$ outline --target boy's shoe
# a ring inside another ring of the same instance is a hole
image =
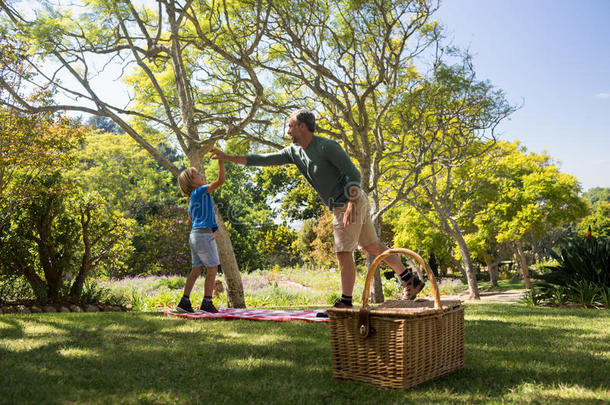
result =
[[[217,313],[219,312],[215,307],[212,301],[204,299],[202,302],[200,310],[203,311],[210,313]]]
[[[194,313],[190,300],[183,298],[182,297],[176,309],[176,312],[181,313]]]
[[[351,304],[346,303],[340,299],[337,299],[334,304],[333,307],[336,308],[353,308],[353,305]]]

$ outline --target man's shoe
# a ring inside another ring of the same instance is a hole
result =
[[[194,313],[190,300],[188,300],[184,298],[182,298],[179,303],[176,309],[176,312],[181,313]]]
[[[219,312],[215,307],[212,301],[204,299],[202,302],[200,310],[203,311],[210,313],[217,313]]]
[[[346,303],[340,299],[337,299],[334,304],[333,307],[336,308],[353,308],[353,305],[351,304]]]
[[[408,282],[407,280],[407,286],[405,287],[407,300],[411,300],[415,299],[418,294],[422,291],[425,285],[425,282],[421,281],[418,277],[413,276]]]

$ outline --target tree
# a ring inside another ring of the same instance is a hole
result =
[[[313,249],[312,244],[316,237],[314,229],[318,221],[317,218],[309,218],[304,220],[301,228],[298,232],[296,244],[303,262],[311,265],[315,264],[312,255],[312,251]]]
[[[68,284],[70,297],[76,301],[80,296],[87,276],[102,267],[121,267],[131,250],[130,242],[132,222],[123,218],[119,212],[107,212],[102,198],[95,194],[85,194],[73,182],[65,180],[58,172],[52,172],[38,177],[28,182],[29,188],[19,204],[19,214],[12,218],[8,228],[4,235],[0,253],[3,271],[8,272],[17,271],[29,282],[35,295],[40,302],[57,302],[61,297],[61,292],[67,277],[71,278],[72,282]]]
[[[402,201],[415,209],[431,226],[450,236],[457,244],[464,266],[471,298],[479,298],[475,273],[470,251],[464,238],[467,232],[463,226],[469,226],[473,211],[467,208],[469,199],[479,190],[478,175],[483,169],[476,162],[476,158],[487,154],[494,138],[494,130],[498,123],[512,112],[513,108],[507,103],[502,92],[493,88],[489,83],[477,80],[468,56],[458,55],[457,63],[449,65],[437,62],[432,77],[422,80],[417,90],[401,95],[401,103],[396,107],[400,113],[400,118],[388,123],[388,131],[391,135],[386,141],[387,148],[395,152],[385,161],[384,185],[386,196],[400,196]],[[405,194],[403,183],[407,181],[414,186]],[[486,143],[486,139],[492,139],[491,143]]]
[[[423,257],[433,254],[441,268],[441,274],[445,273],[445,269],[451,264],[452,254],[455,243],[448,235],[431,226],[414,208],[407,206],[397,206],[388,213],[388,222],[394,227],[394,236],[393,241],[395,246],[411,248]]]
[[[12,218],[19,203],[24,197],[24,190],[30,182],[53,167],[64,167],[75,158],[71,152],[82,139],[84,135],[83,129],[76,126],[67,118],[47,113],[23,114],[1,104],[0,109],[0,239],[4,229]],[[4,29],[0,29],[0,79],[18,89],[22,87],[22,80],[29,77],[28,67],[21,59],[24,51],[23,47],[18,47],[7,39]],[[29,94],[28,98],[42,102],[49,97],[45,92]],[[0,100],[10,101],[12,96],[0,88]]]
[[[7,24],[16,36],[32,44],[31,51],[23,58],[40,73],[30,81],[40,88],[51,87],[71,100],[78,99],[72,104],[53,103],[46,105],[32,103],[21,95],[9,82],[0,77],[0,86],[12,95],[12,107],[31,112],[77,111],[110,118],[176,177],[179,169],[148,141],[141,128],[151,127],[170,137],[183,151],[192,165],[203,171],[203,157],[217,141],[234,137],[241,133],[256,138],[252,133],[245,132],[249,124],[254,124],[264,96],[264,88],[257,75],[255,60],[265,28],[268,11],[261,2],[188,2],[183,5],[174,0],[158,1],[156,10],[127,1],[90,1],[81,9],[48,5],[46,9],[38,9],[33,20],[28,20],[24,13],[4,2],[0,3]],[[222,217],[218,216],[218,241],[220,257],[227,282],[229,305],[244,308],[243,290],[235,257]],[[93,78],[102,74],[106,64],[112,62],[119,65],[120,75],[132,89],[131,102],[126,106],[111,102],[97,91]],[[62,81],[63,75],[71,79]],[[264,119],[257,124],[265,125]]]
[[[593,236],[600,239],[605,239],[610,238],[610,202],[604,201],[599,201],[594,206],[590,215],[586,217],[579,223],[578,228],[579,233],[583,235],[590,229]]]
[[[292,103],[282,107],[287,113],[295,102],[317,108],[320,113],[316,131],[340,142],[359,167],[362,174],[362,188],[372,199],[371,211],[378,234],[381,228],[383,214],[400,199],[389,200],[382,206],[378,185],[384,169],[382,162],[387,155],[395,152],[387,148],[385,122],[397,119],[396,111],[391,108],[400,94],[409,90],[416,75],[414,65],[416,57],[435,44],[439,36],[439,29],[432,16],[437,7],[435,1],[400,1],[386,0],[371,2],[335,0],[330,2],[324,1],[267,1],[271,6],[269,38],[272,42],[268,58],[262,66],[274,75],[274,85],[285,90],[283,100],[290,98]],[[375,276],[374,291],[382,291],[378,272]],[[374,294],[374,301],[383,301],[383,294]]]
[[[610,202],[610,188],[595,187],[588,190],[582,196],[587,199],[591,204],[595,206],[599,202]]]
[[[254,180],[268,197],[268,203],[272,204],[279,204],[279,210],[284,220],[306,220],[312,218],[316,218],[323,214],[324,210],[324,206],[318,195],[299,172],[296,166],[281,167],[275,166],[267,166],[258,171]]]
[[[582,196],[589,201],[592,206],[592,212],[578,224],[578,230],[580,234],[584,234],[590,229],[593,236],[601,239],[610,238],[610,188],[605,188],[597,187],[589,190]]]
[[[78,163],[66,174],[79,182],[85,190],[99,192],[106,200],[107,205],[112,209],[117,209],[128,217],[140,220],[146,215],[158,210],[162,207],[179,204],[182,200],[177,184],[173,176],[165,170],[144,150],[128,135],[96,131],[90,131],[77,151]]]
[[[517,143],[499,142],[494,148],[494,152],[477,161],[479,166],[487,169],[481,172],[490,191],[483,207],[476,216],[473,221],[477,228],[478,237],[502,247],[507,245],[513,250],[521,268],[527,288],[531,288],[528,272],[528,265],[522,242],[529,236],[540,238],[548,235],[549,229],[574,222],[586,215],[587,209],[585,201],[579,197],[580,185],[575,177],[567,174],[560,173],[548,155],[531,153]]]

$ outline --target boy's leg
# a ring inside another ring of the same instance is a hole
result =
[[[192,290],[196,281],[202,273],[203,268],[202,266],[200,267],[192,268],[191,272],[187,278],[184,289],[183,295],[188,298],[189,297]]]
[[[204,298],[201,305],[201,310],[212,313],[218,313],[218,311],[213,304],[212,299],[212,295],[214,287],[217,270],[217,266],[211,266],[207,267],[205,280],[204,293]]]
[[[215,281],[216,276],[218,267],[216,266],[212,266],[214,267],[207,267],[205,279],[204,295],[207,297],[212,297],[213,291],[214,291]]]
[[[192,269],[189,275],[185,284],[183,295],[176,309],[179,312],[183,312],[190,313],[194,312],[192,305],[190,301],[190,294],[197,279],[201,274],[203,267],[199,266]]]

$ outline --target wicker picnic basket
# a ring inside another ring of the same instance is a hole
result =
[[[342,308],[329,308],[332,354],[333,376],[338,379],[358,381],[382,387],[406,389],[436,378],[463,367],[464,363],[464,308],[459,301],[441,301],[434,275],[421,257],[411,250],[400,248],[386,250],[373,262],[366,278],[361,309]],[[368,308],[369,289],[373,275],[381,261],[387,256],[399,253],[407,255],[415,259],[425,270],[431,284],[434,301],[428,300],[408,301],[404,300],[390,301],[374,308]]]

